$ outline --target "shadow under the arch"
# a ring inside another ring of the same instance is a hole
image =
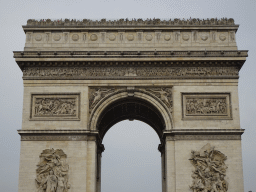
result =
[[[150,126],[155,130],[158,135],[160,140],[162,139],[164,128],[165,130],[165,123],[163,118],[160,112],[153,105],[146,101],[138,98],[124,98],[112,103],[104,109],[99,118],[97,124],[97,130],[98,128],[100,138],[103,139],[106,133],[112,126],[121,121],[126,120],[138,120],[144,122]]]

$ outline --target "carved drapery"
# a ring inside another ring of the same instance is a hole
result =
[[[208,143],[203,147],[202,147],[200,151],[192,151],[190,160],[192,164],[195,168],[195,170],[192,175],[193,181],[192,185],[190,187],[193,191],[194,192],[227,192],[228,190],[228,183],[225,179],[227,167],[225,164],[225,161],[227,158],[224,154],[219,151],[218,151]]]
[[[40,161],[37,166],[36,173],[36,180],[35,178],[37,188],[37,192],[67,192],[70,187],[70,184],[68,184],[68,176],[69,166],[66,162],[67,155],[64,153],[62,149],[44,149],[40,156]]]

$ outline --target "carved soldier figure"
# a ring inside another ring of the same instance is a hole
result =
[[[47,149],[45,150],[44,150],[40,157],[41,157],[41,160],[36,171],[37,173],[36,181],[37,187],[37,191],[35,192],[67,192],[67,190],[71,187],[68,183],[68,173],[69,167],[65,160],[66,156],[62,150],[58,149],[57,150],[51,149]]]
[[[52,172],[51,170],[47,178],[47,183],[46,192],[56,192],[57,186],[57,180],[58,182],[57,177],[53,174],[53,170]]]
[[[200,190],[204,189],[204,184],[203,184],[201,179],[195,174],[192,174],[192,178],[194,179],[193,182],[192,186],[189,187],[194,191],[192,192],[198,192],[198,190]]]
[[[55,192],[64,192],[65,186],[65,178],[63,177],[64,175],[60,173],[58,179],[58,184],[57,191]]]
[[[224,178],[227,167],[223,161],[227,159],[225,155],[219,151],[217,151],[212,147],[208,144],[203,147],[202,147],[200,151],[196,152],[197,151],[192,151],[192,158],[190,159],[193,165],[195,166],[196,170],[195,169],[193,176],[192,174],[193,181],[192,186],[189,187],[195,191],[192,192],[227,192],[228,188],[228,184],[225,180]],[[200,188],[199,188],[197,184],[197,183],[201,183],[205,186]],[[199,180],[201,179],[202,181]]]
[[[228,182],[224,179],[224,175],[221,175],[220,178],[222,183],[223,191],[223,192],[227,192],[228,188]],[[222,192],[222,191],[221,190],[221,192]]]

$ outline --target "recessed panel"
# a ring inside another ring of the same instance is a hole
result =
[[[184,120],[194,120],[207,119],[211,120],[220,119],[231,119],[231,106],[230,93],[182,93],[182,106],[183,110],[182,111]]]
[[[32,94],[31,97],[31,109],[30,120],[79,120],[79,114],[80,94],[76,93],[77,94]]]

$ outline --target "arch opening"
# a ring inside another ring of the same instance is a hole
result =
[[[155,131],[147,124],[136,120],[132,121],[124,120],[111,127],[104,137],[103,142],[107,149],[102,155],[102,162],[101,189],[106,192],[111,191],[122,191],[126,192],[131,191],[137,192],[142,191],[161,191],[161,156],[157,150],[157,146],[160,141]]]
[[[126,120],[138,120],[143,122],[147,124],[153,128],[156,132],[160,140],[161,140],[163,133],[164,128],[165,130],[165,122],[160,112],[150,103],[149,102],[142,99],[136,98],[132,98],[128,97],[126,98],[120,99],[112,103],[104,109],[99,117],[97,124],[97,130],[99,131],[99,135],[102,141],[106,133],[112,126],[121,121]]]

